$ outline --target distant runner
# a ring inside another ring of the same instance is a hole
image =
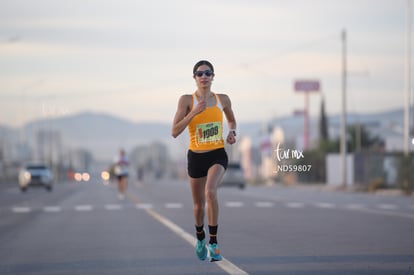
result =
[[[121,149],[118,156],[116,157],[113,168],[114,169],[114,173],[117,179],[118,189],[119,194],[118,195],[122,201],[125,197],[126,189],[127,185],[128,171],[129,162],[124,150],[122,149]]]

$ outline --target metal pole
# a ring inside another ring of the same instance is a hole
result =
[[[403,162],[403,180],[402,187],[407,193],[411,193],[410,178],[410,143],[409,139],[410,133],[410,103],[411,81],[411,0],[406,0],[406,38],[405,61],[404,94],[404,130],[403,147],[404,151]]]
[[[305,91],[305,105],[304,124],[304,150],[308,150],[309,148],[309,91]]]
[[[346,123],[347,125],[346,118],[346,81],[347,77],[346,60],[346,30],[344,29],[341,34],[342,46],[342,103],[341,126],[340,144],[341,162],[341,174],[342,184],[344,188],[347,183],[347,167],[346,158],[347,152]]]
[[[406,11],[406,26],[407,30],[406,35],[405,63],[404,99],[404,141],[403,145],[404,153],[404,157],[408,159],[409,151],[409,134],[410,123],[409,119],[410,113],[409,106],[410,108],[410,101],[411,79],[411,0],[406,1],[407,6]]]

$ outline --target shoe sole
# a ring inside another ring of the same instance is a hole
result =
[[[219,257],[213,257],[215,258],[211,257],[210,259],[210,263],[211,262],[221,261],[222,259],[222,257],[217,258]]]
[[[214,262],[221,261],[223,259],[211,259],[210,262]]]
[[[210,254],[210,262],[214,262],[223,260],[222,259],[222,257],[219,253],[218,255],[216,254],[215,256],[211,256],[211,252]]]

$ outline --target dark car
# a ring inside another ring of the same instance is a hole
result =
[[[19,172],[19,186],[22,191],[26,191],[28,187],[37,186],[45,187],[49,191],[51,191],[53,186],[53,178],[52,173],[50,169],[46,164],[40,163],[32,163],[24,165]]]
[[[245,181],[242,168],[241,167],[240,163],[229,163],[220,186],[235,186],[240,188],[241,189],[245,188]]]

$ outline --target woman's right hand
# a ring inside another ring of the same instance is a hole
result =
[[[205,110],[206,106],[206,101],[204,100],[202,100],[198,102],[194,109],[193,109],[195,114],[198,114]]]

